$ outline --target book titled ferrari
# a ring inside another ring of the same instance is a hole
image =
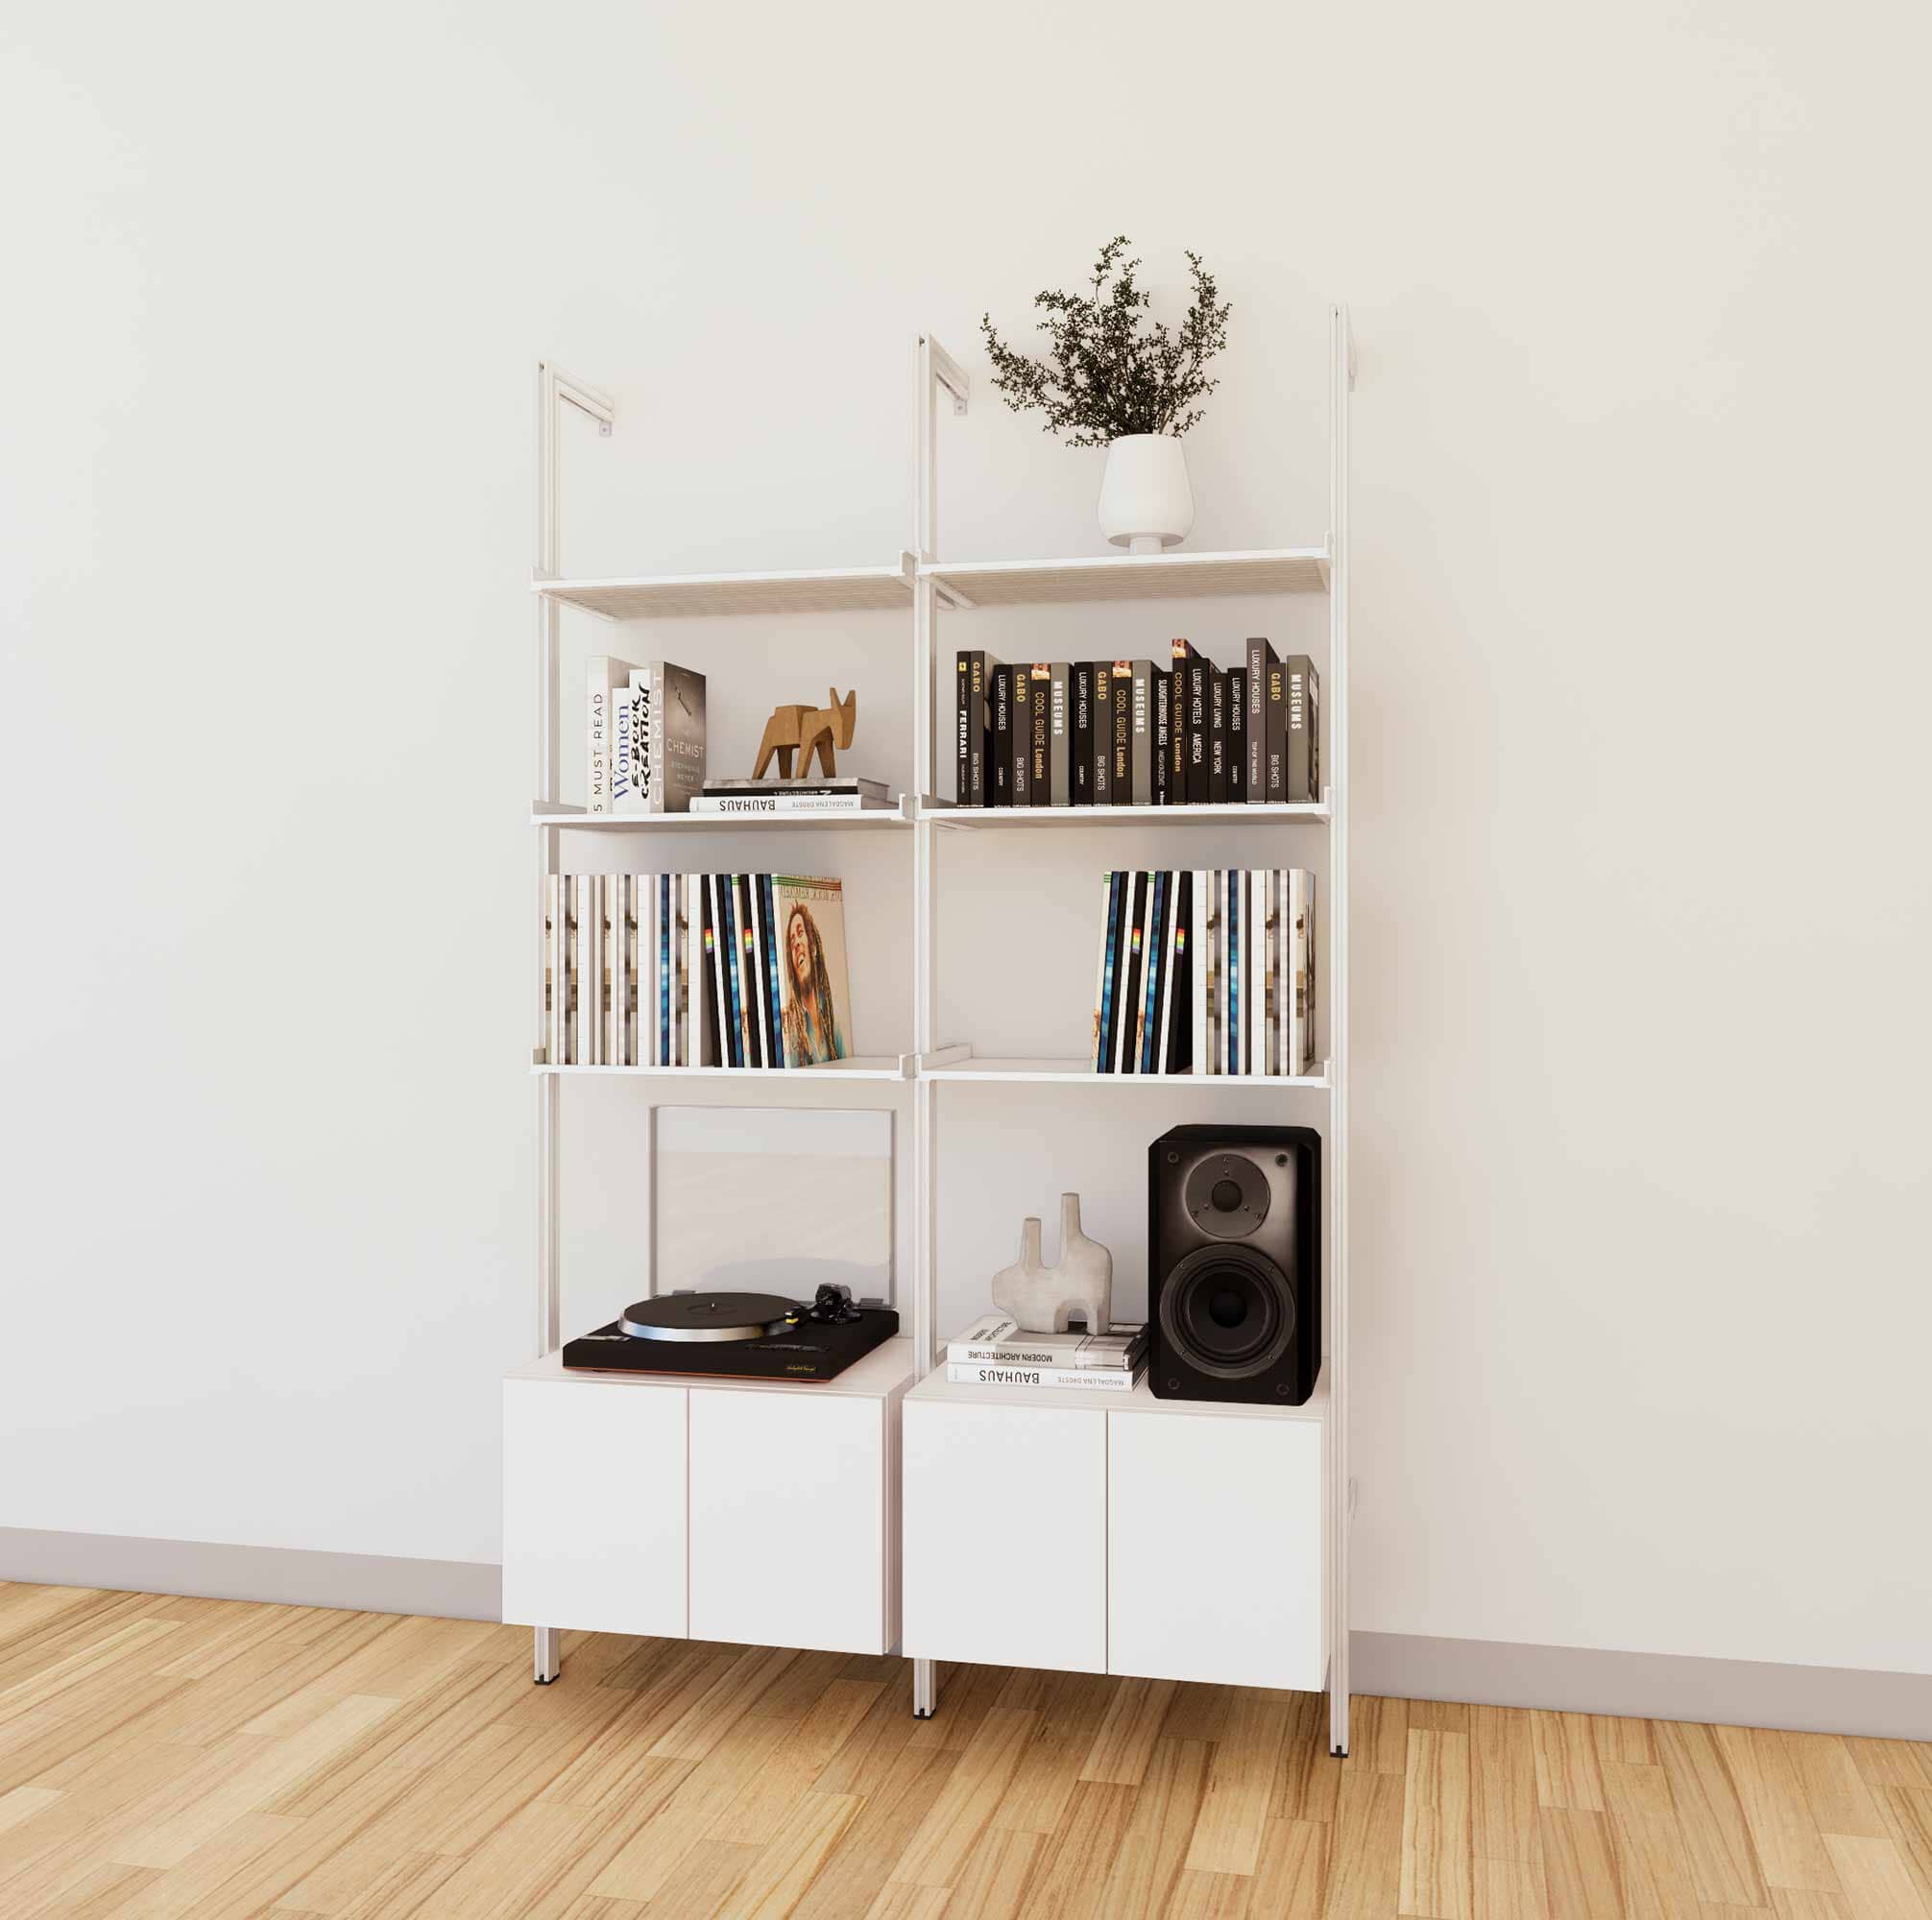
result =
[[[955,803],[959,805],[982,806],[992,804],[993,796],[987,769],[992,735],[991,675],[1002,662],[984,651],[960,651],[956,660],[955,758],[956,762]]]

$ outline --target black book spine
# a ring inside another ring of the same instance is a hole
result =
[[[990,788],[986,804],[997,806],[1011,805],[1013,690],[1013,669],[1000,662],[991,668],[992,742]]]
[[[1097,805],[1111,804],[1115,800],[1111,780],[1114,697],[1115,691],[1113,669],[1108,661],[1094,662],[1094,708],[1092,773],[1092,803]]]
[[[1050,764],[1051,665],[1042,662],[1033,664],[1028,676],[1026,704],[1029,804],[1037,806],[1051,804]]]
[[[1130,786],[1132,804],[1148,805],[1155,804],[1153,765],[1156,742],[1157,676],[1151,660],[1140,660],[1130,662],[1131,695]]]
[[[956,654],[955,695],[955,802],[958,806],[970,805],[971,765],[969,740],[971,735],[972,703],[970,688],[972,655],[965,650]]]
[[[1228,677],[1225,670],[1211,666],[1208,679],[1207,799],[1211,804],[1221,804],[1227,801],[1227,706]]]
[[[1265,637],[1250,637],[1246,644],[1246,701],[1245,723],[1246,746],[1246,798],[1257,803],[1265,797],[1267,780],[1265,714],[1268,668],[1277,660],[1273,648]]]
[[[1122,1072],[1131,1073],[1139,1071],[1138,1055],[1139,1013],[1144,983],[1143,972],[1147,906],[1147,876],[1144,871],[1131,874],[1131,900],[1126,939],[1123,942],[1123,990],[1121,996],[1119,1059]]]
[[[1288,687],[1286,730],[1286,798],[1292,803],[1319,801],[1316,742],[1317,684],[1312,660],[1297,654],[1286,661]]]
[[[1192,1072],[1192,968],[1194,961],[1191,943],[1194,878],[1192,871],[1183,871],[1175,876],[1177,884],[1176,930],[1171,958],[1173,975],[1170,990],[1170,1011],[1166,1070],[1171,1073]]]
[[[1095,666],[1085,661],[1073,664],[1070,768],[1070,803],[1077,806],[1092,804]]]
[[[763,990],[758,962],[761,942],[752,920],[751,876],[734,876],[734,894],[737,919],[740,990],[747,1064],[761,1068],[767,1066],[759,1004]]]
[[[736,937],[730,875],[712,876],[717,940],[716,947],[719,974],[719,1011],[723,1041],[720,1050],[720,1064],[731,1067],[744,1067],[736,988]]]
[[[1209,683],[1214,668],[1204,658],[1196,657],[1188,661],[1186,707],[1186,801],[1195,804],[1205,803],[1209,797],[1208,759],[1208,727]]]
[[[716,932],[713,912],[711,876],[695,876],[700,919],[700,954],[702,959],[703,978],[701,983],[703,1030],[701,1038],[701,1058],[694,1058],[693,1064],[715,1066],[725,1064],[720,1042],[722,1032],[717,1004],[715,953]]]
[[[1135,798],[1132,781],[1132,662],[1122,660],[1114,662],[1110,676],[1112,713],[1112,744],[1110,763],[1110,799],[1114,805],[1133,804]]]
[[[1072,669],[1069,663],[1055,662],[1050,669],[1048,804],[1065,806],[1071,804],[1071,721],[1070,701]]]
[[[1099,992],[1096,1028],[1096,1071],[1106,1073],[1113,1071],[1113,1035],[1118,997],[1118,962],[1122,918],[1123,914],[1123,874],[1116,871],[1109,876],[1108,906],[1101,956]]]
[[[1171,780],[1172,760],[1171,743],[1172,728],[1171,672],[1156,670],[1154,677],[1153,793],[1152,804],[1158,806],[1170,805],[1171,794]]]
[[[1232,803],[1244,803],[1247,798],[1248,744],[1246,724],[1247,701],[1247,674],[1245,668],[1230,669],[1228,677],[1227,720],[1228,746],[1227,750],[1228,800]]]
[[[1142,1021],[1138,1049],[1139,1063],[1137,1070],[1147,1074],[1159,1071],[1158,1046],[1162,991],[1168,976],[1168,896],[1172,876],[1161,870],[1152,875],[1144,968],[1145,985],[1142,996]]]
[[[1264,719],[1265,740],[1264,787],[1259,797],[1271,804],[1287,800],[1286,734],[1287,696],[1287,669],[1284,663],[1276,660],[1268,665]]]
[[[1009,783],[1009,804],[1015,806],[1026,806],[1032,804],[1030,769],[1031,765],[1030,745],[1030,684],[1027,668],[1021,664],[1012,669],[1011,717],[1008,755],[1010,761]]]
[[[992,804],[988,772],[993,719],[990,676],[1000,662],[984,650],[963,654],[966,709],[964,726],[965,781],[957,793],[959,804],[981,806]]]

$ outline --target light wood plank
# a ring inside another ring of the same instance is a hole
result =
[[[1832,1892],[1838,1890],[1838,1880],[1819,1831],[1794,1758],[1777,1731],[1720,1727],[1713,1731],[1736,1784],[1756,1855],[1767,1885]]]
[[[1875,1790],[1875,1806],[1888,1832],[1876,1837],[1890,1837],[1896,1845],[1928,1911],[1932,1915],[1932,1788],[1887,1787]]]
[[[1250,1911],[1272,1920],[1319,1920],[1326,1901],[1330,1828],[1313,1821],[1269,1820],[1254,1882]]]
[[[1171,1681],[1129,1679],[1120,1682],[1113,1693],[1107,1714],[1086,1755],[1078,1776],[1082,1780],[1137,1786],[1143,1781],[1178,1685]]]
[[[1919,1895],[1899,1850],[1893,1842],[1867,1836],[1826,1836],[1826,1844],[1847,1906],[1862,1920],[1925,1920],[1928,1909]]]
[[[1737,1789],[1713,1729],[1694,1722],[1655,1721],[1653,1729],[1689,1855],[1694,1886],[1702,1903],[1768,1908],[1769,1898]]]
[[[1026,1893],[1040,1858],[1049,1843],[1046,1836],[1035,1831],[989,1829],[970,1853],[943,1910],[949,1920],[1013,1920],[1026,1910]],[[935,1889],[920,1888],[919,1893],[930,1895]]]
[[[1547,1899],[1539,1844],[1537,1863],[1532,1864],[1516,1860],[1489,1860],[1478,1855],[1473,1863],[1474,1920],[1553,1920]]]
[[[1772,1888],[1773,1909],[1778,1920],[1861,1920],[1841,1895],[1814,1891]],[[1714,1910],[1705,1908],[1706,1917]]]
[[[972,1742],[960,1756],[950,1781],[892,1870],[891,1879],[918,1884],[949,1886],[990,1822],[1040,1721],[1038,1712],[989,1708]]]
[[[1785,1733],[1780,1737],[1796,1762],[1811,1815],[1820,1832],[1873,1837],[1887,1837],[1889,1829],[1876,1796],[1858,1770],[1846,1740],[1835,1736],[1807,1733]]]
[[[1432,1916],[1434,1920],[1469,1920],[1473,1906],[1469,1737],[1413,1728],[1409,1731],[1399,1908],[1402,1915]]]
[[[1473,1847],[1477,1857],[1538,1864],[1541,1859],[1534,1731],[1527,1712],[1480,1705],[1472,1710],[1471,1726]]]
[[[1628,1920],[1700,1920],[1700,1904],[1667,1776],[1660,1766],[1604,1761],[1601,1770],[1609,1808],[1612,1840]]]
[[[1622,1897],[1607,1815],[1592,1810],[1547,1805],[1539,1812],[1546,1889],[1551,1913],[1562,1920],[1625,1920],[1626,1910]]]
[[[1211,1752],[1208,1742],[1163,1738],[1157,1741],[1145,1777],[1135,1792],[1116,1854],[1107,1870],[1101,1910],[1114,1920],[1150,1920],[1164,1912],[1188,1855],[1206,1785]]]
[[[1407,1701],[1369,1695],[1352,1695],[1350,1702],[1349,1752],[1339,1764],[1346,1771],[1373,1771],[1400,1778],[1407,1774]]]
[[[712,1751],[767,1688],[774,1683],[798,1657],[793,1650],[750,1648],[735,1661],[716,1684],[701,1697],[653,1743],[650,1751],[654,1757],[703,1760]]]
[[[918,1752],[901,1751],[894,1765],[873,1789],[861,1795],[862,1809],[801,1904],[795,1920],[845,1920],[851,1913],[862,1911],[887,1885],[890,1872],[944,1789],[960,1757],[937,1748]]]
[[[1079,1780],[1083,1758],[1092,1750],[1093,1739],[1084,1733],[1049,1733],[1043,1725],[1025,1750],[1009,1787],[992,1814],[990,1825],[995,1830],[1031,1832],[1045,1836],[1055,1833]]]
[[[886,1885],[865,1912],[864,1920],[946,1920],[954,1897],[951,1890],[892,1883]],[[1037,1836],[1004,1836],[1036,1840]]]
[[[1205,1791],[1185,1865],[1192,1872],[1254,1874],[1276,1785],[1276,1771],[1294,1703],[1289,1694],[1241,1688],[1230,1702],[1224,1732],[1215,1744]]]
[[[1253,1876],[1229,1873],[1212,1873],[1183,1868],[1166,1911],[1168,1920],[1242,1920],[1249,1913],[1254,1882]]]
[[[1932,1788],[1932,1744],[1896,1740],[1847,1737],[1844,1741],[1861,1777],[1871,1786],[1897,1786]]]
[[[1114,1920],[1105,1904],[1107,1880],[1131,1818],[1137,1789],[1110,1784],[1079,1782],[1058,1835],[1046,1842],[1028,1884],[1026,1912],[1061,1920]]]
[[[1343,1763],[1330,1752],[1325,1726],[1318,1735],[1292,1731],[1285,1740],[1277,1767],[1275,1789],[1270,1811],[1271,1819],[1330,1824],[1334,1819]]]
[[[59,1803],[63,1796],[60,1789],[28,1785],[17,1787],[0,1796],[0,1834],[19,1825]]]
[[[1324,1920],[1388,1920],[1396,1912],[1400,1896],[1404,1806],[1404,1780],[1364,1765],[1346,1773],[1339,1792],[1332,1842],[1328,1898]]]
[[[1539,1806],[1605,1812],[1606,1806],[1591,1721],[1586,1715],[1534,1711],[1531,1715]]]
[[[857,1796],[813,1793],[803,1796],[761,1852],[723,1912],[733,1920],[785,1920],[796,1908],[828,1857],[853,1821],[861,1804]]]
[[[808,1792],[883,1692],[881,1683],[833,1679],[824,1686],[816,1704],[788,1730],[747,1788],[721,1816],[717,1836],[726,1840],[762,1846],[774,1843]]]

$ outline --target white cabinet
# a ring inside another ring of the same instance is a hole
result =
[[[689,1393],[690,1634],[695,1639],[878,1654],[891,1649],[899,1641],[897,1558],[889,1549],[897,1535],[899,1422],[896,1402],[876,1397],[818,1397],[822,1389],[803,1386],[782,1394],[692,1386]]]
[[[522,1624],[871,1653],[889,1652],[898,1639],[898,1402],[910,1379],[910,1340],[890,1340],[824,1384],[706,1381],[688,1378],[567,1372],[556,1355],[513,1373],[504,1382],[504,1620]]]
[[[556,1369],[553,1377],[513,1377],[504,1382],[504,1513],[503,1618],[507,1621],[664,1637],[687,1636],[687,1397],[681,1386],[570,1377]]]
[[[950,1383],[935,1373],[905,1399],[905,1650],[911,1657],[1316,1691],[1325,1687],[1325,1388],[1298,1410],[1156,1401],[1144,1382],[1127,1395],[981,1389]]]
[[[1268,1419],[1236,1414],[1112,1411],[1108,1412],[1108,1670],[1122,1674],[1316,1691],[1323,1688],[1323,1427],[1318,1421]]]
[[[905,1650],[910,1657],[1092,1671],[1106,1671],[1106,1423],[1088,1406],[1050,1407],[927,1397],[921,1387],[905,1401]]]

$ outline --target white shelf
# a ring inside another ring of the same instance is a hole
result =
[[[899,1081],[913,1078],[909,1056],[860,1057],[809,1067],[776,1068],[717,1067],[614,1066],[554,1066],[534,1061],[530,1071],[542,1075],[579,1076],[637,1076],[772,1083],[804,1079],[852,1081]]]
[[[896,564],[867,567],[674,575],[643,575],[620,578],[532,581],[533,591],[559,603],[590,611],[614,620],[758,613],[906,610],[910,604],[906,570]]]
[[[1053,828],[1073,828],[1126,824],[1147,828],[1222,826],[1279,826],[1299,823],[1326,826],[1331,817],[1329,804],[1200,804],[1167,806],[1142,805],[1088,805],[1007,807],[955,806],[927,796],[918,803],[918,815],[946,829]]]
[[[1300,1076],[1262,1075],[1210,1075],[1153,1073],[1096,1073],[1086,1060],[954,1058],[954,1049],[943,1049],[922,1062],[917,1077],[933,1080],[1071,1085],[1226,1092],[1245,1090],[1326,1090],[1330,1085],[1326,1062],[1316,1074]]]
[[[809,815],[678,813],[590,813],[573,806],[532,804],[529,825],[598,831],[673,830],[687,832],[781,829],[793,832],[828,829],[842,830],[909,828],[913,817],[902,806],[851,812]]]
[[[908,1400],[1018,1407],[1084,1408],[1098,1413],[1120,1412],[1222,1416],[1278,1421],[1325,1422],[1329,1404],[1328,1364],[1325,1356],[1321,1374],[1308,1402],[1300,1406],[1227,1402],[1164,1399],[1154,1396],[1145,1374],[1128,1393],[1099,1390],[996,1387],[947,1380],[944,1361],[909,1390]]]
[[[1326,546],[1226,552],[1119,555],[1041,561],[933,562],[920,564],[919,576],[932,579],[954,606],[991,607],[1118,600],[1326,591],[1330,580]]]

